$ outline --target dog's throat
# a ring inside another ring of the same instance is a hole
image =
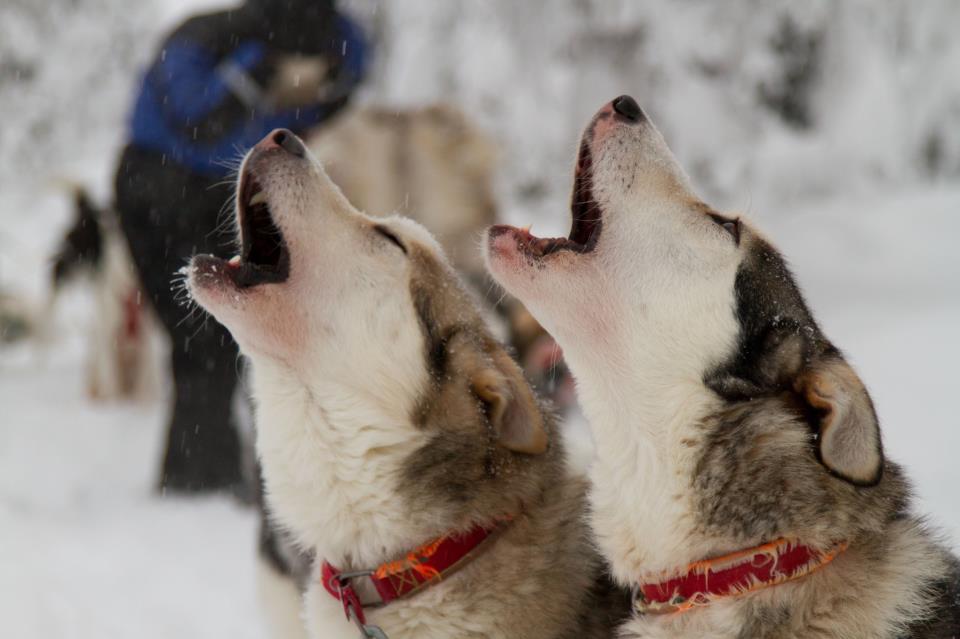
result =
[[[767,544],[690,564],[677,575],[658,581],[649,581],[635,585],[633,607],[638,614],[658,614],[683,612],[707,605],[719,599],[734,597],[802,578],[827,565],[848,546],[844,541],[824,550],[815,549],[792,540],[780,539]]]

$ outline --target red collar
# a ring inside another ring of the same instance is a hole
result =
[[[503,529],[509,519],[503,519],[491,525],[485,526],[477,525],[466,533],[446,535],[414,550],[399,560],[386,563],[371,569],[343,572],[334,567],[326,561],[322,562],[322,583],[330,595],[341,602],[347,619],[362,626],[366,623],[364,608],[378,607],[411,595],[451,574],[474,558],[478,549]],[[361,594],[377,595],[380,600],[362,601]],[[371,587],[361,590],[360,580],[366,580]]]
[[[736,596],[803,577],[828,564],[847,547],[847,543],[839,543],[822,552],[792,540],[780,539],[757,547],[689,564],[683,574],[661,581],[638,584],[634,591],[634,609],[641,614],[658,614],[685,611],[697,606],[705,605],[717,599]]]

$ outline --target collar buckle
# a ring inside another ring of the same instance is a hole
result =
[[[513,517],[502,517],[489,526],[478,525],[466,533],[443,536],[408,553],[405,558],[383,564],[372,569],[341,572],[326,561],[319,561],[320,582],[330,595],[340,601],[346,619],[357,626],[363,637],[371,639],[387,639],[387,635],[381,628],[366,623],[364,607],[379,607],[414,594],[435,581],[459,569],[469,560],[475,558],[478,549],[498,535]],[[379,600],[364,604],[360,594],[373,594],[358,589],[356,580],[364,579],[363,585],[374,591]]]
[[[375,571],[368,569],[333,574],[328,581],[328,590],[336,594],[342,605],[346,619],[356,625],[362,637],[370,639],[389,639],[385,632],[377,626],[366,623],[363,605],[351,582],[355,579],[372,576]]]

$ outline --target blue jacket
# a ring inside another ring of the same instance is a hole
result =
[[[344,105],[349,95],[366,74],[368,63],[367,43],[359,26],[343,16],[337,16],[337,38],[331,44],[331,54],[340,58],[340,66],[330,95],[314,104],[295,109],[271,110],[255,102],[256,85],[249,83],[270,53],[269,44],[248,35],[222,54],[214,44],[196,36],[197,29],[179,30],[172,35],[157,58],[145,74],[133,111],[130,126],[130,143],[136,147],[153,151],[196,172],[212,176],[226,176],[241,155],[273,129],[281,127],[300,133],[324,120]]]

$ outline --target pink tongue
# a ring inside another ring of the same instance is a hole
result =
[[[228,266],[234,269],[240,268],[241,264],[241,260],[240,256],[233,256],[227,263]]]

